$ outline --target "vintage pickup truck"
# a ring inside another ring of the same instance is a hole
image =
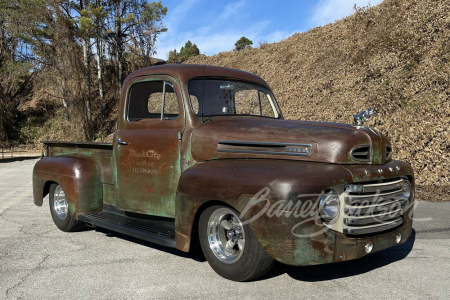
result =
[[[36,163],[33,173],[34,204],[42,206],[44,196],[49,195],[50,210],[56,226],[63,231],[76,231],[87,225],[100,227],[187,252],[198,242],[210,266],[223,277],[237,281],[252,280],[268,272],[275,262],[298,266],[339,262],[361,257],[405,242],[411,234],[414,197],[414,173],[409,164],[393,160],[390,141],[376,130],[363,124],[370,114],[358,119],[357,124],[322,123],[284,119],[270,87],[262,78],[250,73],[226,68],[196,65],[161,65],[136,71],[125,79],[121,93],[117,127],[113,144],[47,141],[45,158]]]

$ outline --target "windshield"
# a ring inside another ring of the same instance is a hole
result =
[[[235,81],[217,80],[209,80],[197,79],[189,81],[189,92],[192,109],[198,116],[202,115],[201,111],[203,108],[203,116],[230,115],[246,115],[276,118],[280,116],[278,108],[273,96],[268,89],[257,85]]]

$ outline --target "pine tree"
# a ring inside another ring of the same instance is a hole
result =
[[[238,51],[248,47],[252,47],[250,46],[254,43],[252,41],[245,37],[241,37],[235,44],[235,49],[233,50]]]

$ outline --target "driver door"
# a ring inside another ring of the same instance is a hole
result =
[[[168,217],[175,217],[175,198],[178,181],[181,174],[180,165],[180,153],[181,145],[180,134],[184,128],[184,118],[182,113],[180,91],[171,77],[165,76],[153,76],[149,78],[140,79],[130,85],[127,95],[127,102],[125,111],[126,119],[121,128],[114,134],[114,148],[117,171],[117,209],[133,212]]]

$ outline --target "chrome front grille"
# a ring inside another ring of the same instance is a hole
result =
[[[349,235],[367,235],[387,231],[403,224],[403,215],[409,200],[404,191],[404,181],[407,179],[397,178],[379,182],[363,183],[359,184],[360,188],[359,192],[350,192],[344,191],[343,196],[344,203],[343,212],[343,233]]]

